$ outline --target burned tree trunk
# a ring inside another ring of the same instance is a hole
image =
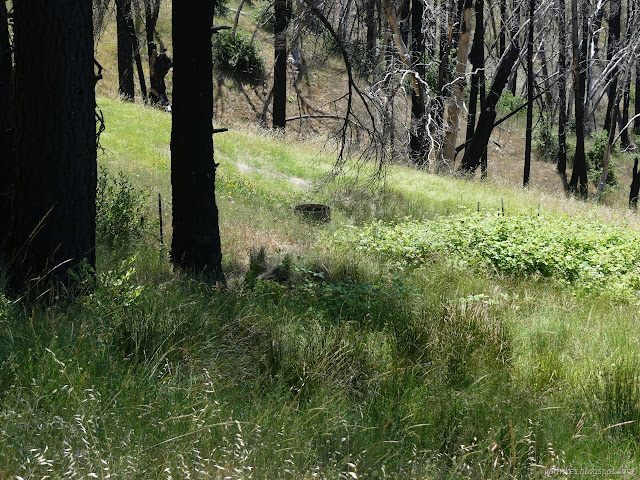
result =
[[[529,22],[527,46],[527,99],[528,103],[527,108],[525,152],[523,183],[524,188],[528,186],[530,178],[530,173],[532,149],[533,112],[534,94],[534,73],[533,69],[534,29],[535,0],[529,0]]]
[[[15,161],[13,157],[13,141],[14,121],[13,100],[10,87],[13,71],[13,67],[8,27],[8,18],[5,0],[0,0],[0,173],[0,220],[0,255],[6,249],[11,221],[11,206],[12,186],[14,179],[14,173]]]
[[[588,194],[588,190],[587,171],[585,153],[584,99],[586,78],[585,65],[587,55],[589,26],[588,25],[588,12],[584,12],[583,22],[583,41],[580,49],[578,34],[579,29],[577,0],[571,0],[572,16],[573,71],[575,100],[576,148],[573,169],[571,179],[568,187],[571,192],[579,192],[582,197],[586,198]]]
[[[213,72],[211,30],[216,0],[198,2],[174,2],[172,12],[174,70],[173,106],[171,144],[171,178],[173,202],[173,235],[171,251],[172,263],[190,273],[205,273],[217,281],[223,281],[221,244],[220,240],[218,211],[215,198],[216,165],[214,161],[212,116],[213,108]]]
[[[466,144],[470,143],[475,131],[476,117],[478,97],[480,89],[480,83],[484,81],[484,0],[476,0],[475,9],[475,32],[472,47],[469,57],[472,67],[472,72],[468,112],[466,138]]]
[[[621,0],[611,0],[609,7],[609,30],[607,52],[607,62],[611,62],[616,50],[619,48],[621,21]],[[618,90],[618,68],[614,67],[609,75],[607,79],[609,83],[608,94],[608,102],[603,129],[608,132],[611,128],[615,130],[615,123],[612,122],[612,116],[614,107],[616,100],[616,93]]]
[[[459,170],[469,174],[473,173],[480,165],[482,157],[486,150],[493,128],[496,117],[496,107],[500,97],[506,85],[514,65],[518,58],[519,54],[519,48],[515,42],[512,42],[507,50],[500,60],[494,78],[490,91],[486,98],[471,144],[466,149]]]
[[[286,122],[287,82],[287,45],[286,36],[289,19],[289,7],[286,0],[275,0],[274,6],[275,14],[275,42],[274,65],[273,107],[273,128],[285,129]]]
[[[634,160],[634,165],[632,175],[632,182],[630,187],[629,204],[629,208],[634,208],[632,209],[637,210],[638,201],[638,197],[640,190],[640,173],[638,170],[638,162],[639,160],[637,156]]]
[[[376,0],[367,0],[365,5],[366,11],[366,16],[367,60],[370,67],[373,67],[375,63],[377,52],[377,39],[378,33],[377,33],[376,10]]]
[[[132,21],[132,7],[131,0],[116,0],[117,12],[116,16],[117,22],[117,39],[118,61],[119,92],[122,99],[134,101],[134,82],[133,59],[132,43],[129,28],[129,22]]]
[[[166,109],[170,110],[171,103],[169,101],[167,94],[165,80],[166,75],[173,65],[171,58],[164,52],[158,53],[156,45],[152,41],[151,45],[152,47],[150,61],[150,83],[149,98],[152,104],[158,105]]]
[[[443,154],[444,161],[452,168],[455,160],[455,151],[459,122],[459,113],[465,82],[466,64],[470,30],[470,12],[472,5],[472,0],[464,0],[464,7],[460,23],[460,34],[458,46],[458,50],[456,72],[456,77],[447,113]]]
[[[558,98],[559,104],[558,115],[558,144],[559,144],[556,170],[563,178],[566,184],[566,163],[567,159],[566,146],[566,127],[567,123],[566,108],[566,27],[566,9],[565,0],[559,0],[558,28],[559,34],[558,74]]]
[[[34,296],[60,284],[67,285],[72,281],[69,273],[85,259],[91,267],[95,267],[95,226],[96,158],[94,46],[91,2],[80,0],[53,2],[49,0],[15,2],[15,58],[17,130],[16,145],[16,177],[12,240],[13,260],[9,266],[9,290],[17,293],[26,291]],[[44,89],[42,79],[48,79]]]
[[[414,162],[419,165],[424,165],[427,160],[427,151],[425,123],[425,105],[424,100],[420,98],[420,94],[414,90],[412,92],[412,114],[411,119],[412,123],[410,135],[410,154]],[[412,34],[411,51],[413,68],[420,80],[425,81],[425,75],[426,71],[423,56],[425,52],[425,39],[422,30],[422,21],[424,6],[421,0],[412,0],[411,16]]]

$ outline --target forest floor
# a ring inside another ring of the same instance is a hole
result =
[[[165,112],[115,98],[112,78],[106,77],[98,101],[106,122],[98,162],[105,172],[98,200],[98,280],[85,291],[73,291],[55,307],[24,307],[0,296],[0,479],[41,478],[329,478],[565,478],[595,468],[585,478],[638,478],[640,471],[640,341],[637,317],[640,300],[640,237],[638,217],[621,200],[594,205],[536,185],[524,191],[515,179],[491,175],[486,183],[433,175],[399,165],[389,166],[384,191],[363,191],[348,177],[325,182],[336,157],[323,136],[276,135],[251,123],[229,121],[230,131],[215,136],[216,161],[220,163],[216,184],[227,289],[173,271],[167,250],[171,240],[170,141],[171,117]],[[298,203],[325,203],[332,207],[331,222],[312,225],[292,213]],[[162,200],[163,238],[159,240],[158,193]],[[517,140],[508,155],[503,164],[516,163]],[[539,162],[539,168],[555,179],[552,165]],[[508,136],[521,138],[517,119]],[[359,173],[363,179],[372,169],[366,165]]]

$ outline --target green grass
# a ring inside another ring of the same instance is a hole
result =
[[[217,189],[226,272],[231,283],[226,291],[171,270],[167,249],[157,241],[157,192],[164,197],[165,226],[170,225],[169,115],[158,111],[101,97],[107,128],[101,139],[106,153],[98,159],[114,179],[121,170],[136,188],[148,191],[144,228],[135,231],[136,217],[104,215],[108,227],[111,237],[99,239],[98,279],[56,306],[21,306],[0,295],[0,478],[390,478],[544,478],[544,468],[639,468],[640,368],[637,305],[604,287],[585,291],[553,274],[517,267],[529,237],[558,239],[570,231],[582,233],[586,244],[605,249],[608,227],[630,241],[620,249],[631,252],[636,244],[635,216],[618,210],[501,186],[451,179],[392,166],[384,195],[357,196],[348,184],[314,190],[333,163],[316,142],[303,144],[248,128],[216,135]],[[355,232],[373,232],[370,220],[382,219],[401,236],[385,236],[381,227],[366,238],[393,252],[408,245],[398,240],[410,234],[406,216],[434,230],[423,242],[425,255],[410,265],[335,240],[338,234],[353,242]],[[452,242],[471,229],[466,219],[475,218],[479,234],[490,234],[501,217],[515,251],[506,270],[472,259],[480,255],[471,242],[452,250]],[[303,201],[324,201],[335,207],[330,225],[310,226],[293,215],[293,205]],[[536,214],[539,201],[546,227],[531,230],[517,213]],[[467,216],[479,203],[486,216]],[[494,218],[504,198],[507,216]],[[135,232],[124,246],[113,240]]]

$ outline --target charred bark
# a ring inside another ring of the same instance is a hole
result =
[[[174,2],[172,12],[174,70],[173,106],[171,144],[171,177],[173,201],[173,236],[171,250],[171,258],[174,265],[190,273],[204,273],[216,281],[223,281],[221,245],[215,191],[216,165],[214,161],[212,120],[213,114],[213,75],[211,29],[216,0],[198,2]]]
[[[559,42],[558,69],[558,100],[559,104],[558,113],[558,145],[559,143],[556,171],[564,178],[566,184],[566,164],[567,160],[566,145],[566,127],[567,123],[566,106],[567,101],[566,96],[566,9],[565,0],[559,0],[559,11],[558,20]]]
[[[527,47],[527,103],[528,101],[527,111],[525,139],[525,154],[523,180],[523,186],[527,187],[529,183],[530,177],[531,160],[532,150],[533,110],[534,94],[534,73],[533,69],[534,29],[535,0],[529,0],[529,21]]]
[[[420,94],[414,90],[412,92],[412,114],[411,118],[412,124],[410,136],[410,154],[414,162],[419,165],[424,165],[427,160],[427,151],[425,123],[425,106],[424,99],[420,99]],[[412,0],[411,18],[412,32],[411,52],[412,58],[413,68],[421,81],[425,80],[425,75],[426,71],[423,56],[425,52],[425,40],[422,28],[422,20],[424,8],[423,0]]]
[[[472,0],[464,0],[464,7],[460,23],[460,34],[458,46],[458,50],[456,70],[456,80],[454,84],[447,114],[443,155],[444,160],[453,168],[453,164],[455,160],[455,151],[459,122],[459,113],[465,82],[466,65],[470,31],[470,12],[472,5]]]
[[[578,13],[577,0],[571,0],[572,16],[573,71],[575,99],[576,148],[571,179],[568,186],[569,190],[575,193],[579,192],[582,197],[586,198],[588,194],[587,167],[586,166],[585,149],[584,100],[586,77],[586,62],[587,54],[589,29],[588,24],[588,12],[584,12],[583,23],[583,41],[580,47],[578,36],[579,27],[578,22]]]
[[[481,78],[484,82],[484,0],[476,0],[475,7],[475,33],[469,59],[472,66],[472,71],[468,112],[466,138],[466,144],[469,144],[474,134],[477,112],[477,107]]]
[[[11,222],[11,206],[12,188],[14,177],[15,160],[13,156],[13,136],[15,123],[12,94],[10,85],[13,72],[13,65],[11,47],[9,39],[8,18],[5,0],[0,0],[0,173],[0,220],[0,257],[6,248]]]
[[[607,52],[607,62],[611,62],[615,52],[619,47],[621,20],[621,0],[611,0],[610,4],[609,21],[609,30]],[[603,129],[609,131],[612,127],[615,131],[615,125],[612,121],[613,110],[616,100],[616,93],[618,90],[618,68],[614,67],[607,79],[609,83],[608,94],[608,101],[605,119]]]
[[[58,285],[69,285],[72,281],[69,273],[85,259],[91,267],[95,267],[95,215],[96,171],[95,86],[92,8],[91,2],[76,0],[53,2],[49,0],[15,2],[15,83],[17,122],[16,153],[16,175],[12,241],[12,261],[9,266],[8,289],[15,293],[26,293],[30,296],[39,295]],[[42,79],[48,79],[44,89]]]
[[[518,58],[519,54],[519,48],[515,42],[513,42],[502,57],[497,67],[491,88],[487,96],[471,143],[466,149],[459,170],[469,174],[473,173],[480,165],[484,153],[485,153],[493,128],[496,117],[496,107],[500,97],[506,85],[514,65]]]
[[[285,129],[286,121],[287,84],[287,43],[286,36],[289,20],[290,10],[286,0],[275,0],[274,4],[275,16],[275,42],[274,65],[273,109],[273,128]]]
[[[637,156],[634,160],[634,165],[632,175],[632,180],[630,188],[629,203],[629,208],[637,210],[638,201],[638,197],[640,190],[640,173],[638,170],[638,162],[639,160]]]
[[[129,22],[132,21],[132,7],[131,0],[116,0],[117,12],[116,16],[117,32],[118,68],[119,90],[120,95],[123,99],[133,101],[135,96],[134,89],[134,77],[133,56],[132,43],[129,28]]]

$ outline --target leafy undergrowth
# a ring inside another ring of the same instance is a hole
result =
[[[335,234],[334,241],[345,248],[353,248],[366,253],[374,253],[401,265],[420,266],[435,259],[449,258],[461,267],[488,268],[496,273],[522,277],[547,277],[582,293],[605,292],[615,298],[640,301],[640,232],[625,225],[609,225],[596,221],[588,222],[580,218],[516,215],[460,214],[422,222],[408,221],[395,224],[375,222],[361,228],[351,227]]]

